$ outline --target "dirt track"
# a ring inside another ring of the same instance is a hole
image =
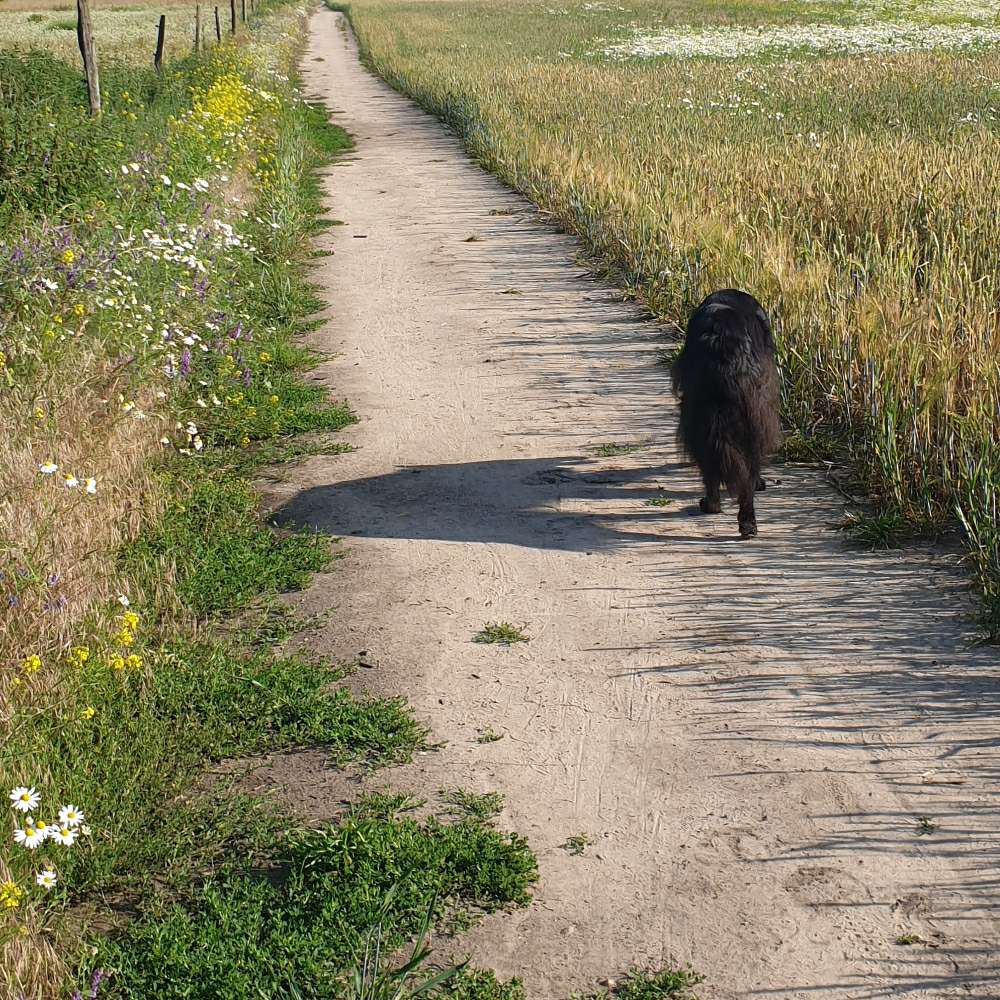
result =
[[[959,611],[967,596],[946,558],[918,553],[875,555],[850,551],[831,527],[843,505],[813,471],[778,469],[759,504],[760,539],[738,542],[734,517],[691,517],[699,485],[672,448],[674,412],[657,354],[663,332],[574,262],[575,243],[543,226],[530,206],[471,164],[445,129],[363,70],[338,14],[314,14],[305,81],[357,140],[356,152],[329,172],[330,212],[345,223],[322,242],[335,252],[318,270],[332,312],[316,343],[337,355],[319,373],[362,417],[346,436],[356,453],[309,460],[272,498],[280,518],[346,536],[347,559],[303,597],[306,609],[338,608],[319,646],[336,656],[366,652],[368,686],[406,695],[446,747],[375,781],[425,793],[456,786],[505,794],[504,824],[529,836],[543,871],[533,906],[511,916],[491,917],[459,942],[481,964],[524,977],[531,998],[561,998],[632,966],[687,960],[706,975],[704,998],[1000,997],[997,904],[1000,679],[994,650],[967,651]],[[315,754],[274,760],[267,775],[309,817],[335,814],[345,785]],[[471,636],[491,618],[525,624],[532,641],[509,649],[471,644]],[[628,455],[599,458],[596,447],[609,442],[643,445]],[[594,841],[581,857],[559,847],[579,832]],[[900,934],[916,934],[924,944],[897,946]],[[477,741],[487,728],[505,735],[499,742]],[[931,817],[933,830],[919,836],[919,816]]]

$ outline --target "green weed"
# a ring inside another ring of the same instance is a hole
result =
[[[631,444],[605,443],[594,448],[594,454],[600,457],[616,457],[631,454],[642,449],[644,446],[640,444]]]
[[[560,845],[571,855],[582,855],[591,842],[590,838],[584,834],[577,834],[569,837],[564,844]]]
[[[656,496],[644,500],[642,505],[652,507],[658,507],[660,508],[670,506],[674,501],[668,497]]]
[[[906,521],[897,513],[890,510],[874,513],[850,512],[842,524],[842,529],[847,531],[855,543],[871,550],[896,548],[901,544],[906,534]]]
[[[575,1000],[647,1000],[699,1000],[692,989],[704,981],[704,977],[689,968],[669,968],[654,972],[632,970],[623,981],[599,993],[575,998]]]
[[[508,622],[488,622],[483,627],[473,638],[473,642],[484,644],[496,644],[509,645],[520,642],[530,641],[530,637],[520,628]]]
[[[481,823],[487,823],[499,815],[504,807],[504,798],[501,793],[493,792],[479,794],[460,789],[440,792],[441,801],[453,807],[451,812],[456,815],[469,817]]]

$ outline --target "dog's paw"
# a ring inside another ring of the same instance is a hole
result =
[[[721,513],[721,504],[718,502],[711,502],[706,498],[702,498],[699,502],[699,510],[704,514],[717,514]]]
[[[739,524],[740,538],[747,539],[754,537],[758,534],[758,530],[756,522],[748,522]]]

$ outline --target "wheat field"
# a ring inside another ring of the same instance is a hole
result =
[[[1000,582],[998,531],[1000,372],[998,364],[1000,113],[1000,18],[994,5],[972,0],[878,0],[799,3],[794,0],[641,0],[629,3],[432,0],[354,0],[348,11],[372,68],[454,125],[478,160],[573,228],[660,317],[677,321],[712,288],[733,285],[754,291],[773,313],[780,339],[792,447],[807,454],[847,453],[884,513],[911,530],[929,532],[959,526],[997,625]]]

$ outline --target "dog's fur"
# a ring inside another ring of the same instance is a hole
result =
[[[739,502],[738,525],[743,538],[757,534],[754,492],[765,488],[760,473],[763,462],[781,444],[778,413],[779,385],[774,343],[769,317],[754,297],[739,290],[727,289],[712,293],[698,307],[689,319],[685,343],[672,368],[674,390],[680,400],[679,441],[700,469],[707,493],[699,504],[703,513],[721,513],[720,487],[723,483]]]

